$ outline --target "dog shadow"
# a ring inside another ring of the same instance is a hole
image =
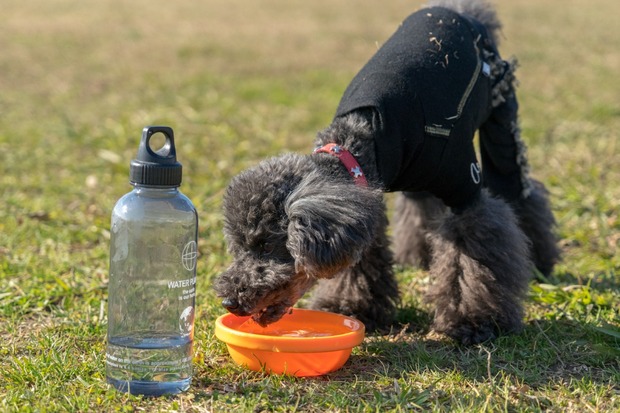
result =
[[[401,304],[398,310],[397,323],[388,331],[368,334],[363,343],[356,347],[349,359],[341,369],[323,376],[308,378],[289,378],[293,380],[322,383],[353,382],[367,383],[376,390],[370,397],[419,406],[449,397],[471,397],[471,391],[437,385],[446,375],[479,384],[489,391],[510,391],[511,404],[522,400],[531,404],[533,397],[540,407],[553,407],[553,403],[545,395],[544,389],[552,385],[564,386],[568,383],[590,382],[596,385],[604,386],[617,382],[620,369],[620,331],[617,326],[607,326],[596,322],[596,317],[571,317],[571,313],[563,313],[553,303],[548,305],[547,310],[538,308],[525,321],[523,330],[518,333],[499,337],[492,341],[470,346],[464,346],[447,337],[431,331],[432,316],[429,309],[417,302]],[[248,391],[248,385],[237,387],[208,380],[200,385],[199,397],[209,399],[215,393],[242,393]],[[535,284],[531,287],[544,283],[554,288],[582,284],[582,280],[573,274],[563,273]],[[603,282],[591,283],[588,287],[601,292],[620,286],[605,278]],[[264,374],[242,370],[241,374],[251,384]],[[536,306],[540,304],[530,299],[529,304]],[[590,307],[593,314],[598,310]]]
[[[416,374],[424,375],[437,373],[457,374],[469,380],[494,384],[508,380],[518,389],[534,389],[546,386],[550,383],[563,383],[586,380],[603,385],[610,383],[620,367],[620,331],[619,327],[577,320],[560,314],[557,318],[538,317],[526,320],[523,330],[519,333],[503,336],[491,341],[471,346],[464,346],[447,337],[430,331],[431,316],[413,308],[403,308],[400,319],[407,319],[403,315],[409,315],[412,322],[385,334],[369,334],[342,369],[328,375],[329,380],[351,380],[374,381],[380,378],[391,378],[396,381],[409,376],[415,381]]]

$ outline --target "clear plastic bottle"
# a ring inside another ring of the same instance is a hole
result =
[[[130,182],[135,188],[119,200],[113,209],[111,223],[110,259],[106,364],[107,381],[120,391],[153,396],[178,393],[189,389],[192,375],[192,353],[195,305],[198,219],[196,210],[190,200],[179,191],[182,175],[181,163],[177,163],[173,132],[169,127],[154,126],[144,128],[137,156],[130,164]],[[164,134],[165,144],[156,152],[150,147],[153,134]]]

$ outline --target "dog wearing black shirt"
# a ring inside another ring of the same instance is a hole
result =
[[[224,197],[225,236],[234,262],[213,284],[225,307],[239,316],[250,316],[262,326],[277,321],[313,286],[310,307],[357,317],[371,330],[390,328],[400,301],[392,263],[421,265],[429,270],[431,283],[426,296],[434,311],[433,329],[468,345],[521,329],[524,297],[535,269],[548,276],[560,256],[553,230],[555,223],[545,187],[530,177],[525,148],[520,135],[514,73],[515,62],[501,59],[497,48],[500,23],[493,8],[482,0],[439,0],[409,16],[353,79],[342,98],[332,124],[317,134],[315,153],[308,155],[288,154],[267,160],[233,178]],[[388,223],[382,193],[398,191],[393,222],[393,249],[387,235]],[[479,134],[480,164],[472,141],[477,130]]]

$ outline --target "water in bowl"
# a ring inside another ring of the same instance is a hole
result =
[[[286,328],[278,327],[277,323],[264,327],[261,326],[252,319],[250,318],[238,326],[238,331],[254,334],[258,334],[270,336],[289,337],[324,337],[333,335],[337,332],[333,331],[320,330],[313,328],[306,327],[304,328]]]

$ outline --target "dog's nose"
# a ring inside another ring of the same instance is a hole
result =
[[[239,304],[237,300],[233,298],[224,298],[221,303],[223,307],[230,311],[237,309],[239,306]]]

